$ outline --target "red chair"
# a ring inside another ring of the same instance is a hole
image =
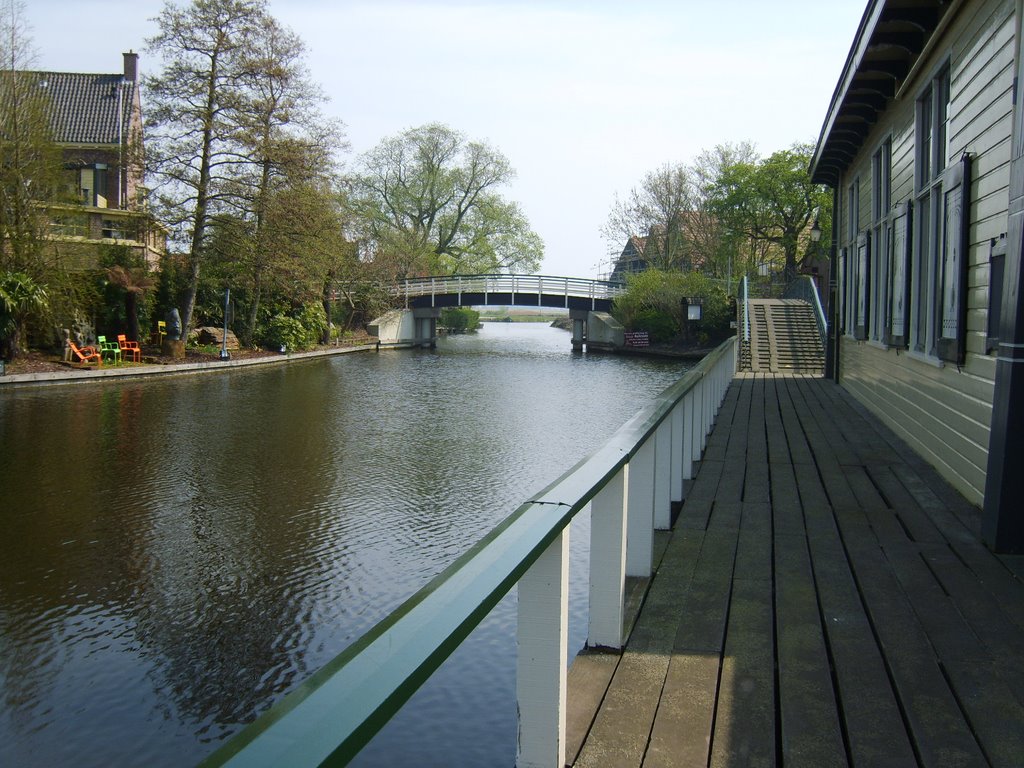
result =
[[[135,363],[141,362],[141,351],[138,342],[134,341],[130,341],[126,339],[126,335],[120,334],[117,338],[122,354],[126,359],[129,355]]]
[[[99,350],[92,346],[85,346],[80,349],[74,343],[69,340],[68,342],[70,350],[79,363],[86,364],[94,363],[98,366],[102,366],[102,355]]]

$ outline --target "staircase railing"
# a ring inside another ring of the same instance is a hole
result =
[[[816,322],[823,349],[827,346],[828,326],[827,321],[820,298],[817,283],[811,275],[803,275],[790,283],[783,295],[784,299],[797,299],[805,301],[814,308]]]

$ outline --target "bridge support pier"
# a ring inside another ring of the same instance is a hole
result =
[[[570,309],[569,314],[572,324],[572,349],[575,351],[581,351],[586,341],[589,310],[574,309]]]
[[[427,308],[417,308],[412,310],[414,321],[414,343],[422,347],[435,348],[437,339],[437,322],[441,312],[440,308],[429,307]]]
[[[401,347],[415,346],[432,348],[436,346],[437,330],[437,321],[440,316],[440,308],[428,307],[402,310],[394,310],[368,324],[369,334],[377,336],[380,346]]]

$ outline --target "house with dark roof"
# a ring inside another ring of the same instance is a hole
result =
[[[981,510],[984,542],[998,552],[1024,552],[1024,271],[1021,264],[1024,235],[1024,112],[1019,85],[1024,82],[1024,7],[1019,0],[869,0],[828,109],[810,169],[814,181],[832,186],[834,198],[832,310],[830,323],[829,374],[889,426]]]
[[[648,263],[643,257],[644,250],[647,238],[639,236],[631,236],[620,254],[614,262],[612,271],[608,279],[613,282],[619,282],[624,283],[627,275],[645,271],[648,267]]]
[[[141,102],[138,84],[138,53],[123,53],[123,72],[112,74],[30,72],[50,104],[52,136],[62,150],[68,199],[78,202],[48,206],[51,220],[50,241],[57,257],[70,269],[89,268],[95,264],[100,244],[125,246],[136,252],[151,268],[155,268],[166,247],[166,231],[147,211],[143,180],[142,147],[143,135]]]

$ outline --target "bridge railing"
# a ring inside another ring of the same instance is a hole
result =
[[[490,296],[499,294],[512,296],[514,300],[515,295],[531,294],[565,297],[563,306],[569,307],[569,297],[596,300],[612,299],[626,291],[624,284],[608,281],[556,276],[505,274],[490,274],[492,275],[444,276],[405,279],[394,286],[392,290],[397,295],[403,295],[407,298],[430,296],[434,298],[441,295],[457,295],[461,298],[463,294],[483,294],[485,304],[489,303]]]
[[[624,645],[625,576],[650,577],[653,559],[653,529],[670,527],[671,504],[681,500],[735,369],[735,339],[729,339],[621,427],[606,444],[517,509],[497,527],[374,628],[211,755],[203,766],[298,766],[340,765],[347,764],[458,646],[512,587],[518,585],[517,641],[518,766],[564,766],[568,651],[568,613],[569,525],[576,514],[591,505],[589,646],[620,648]]]

